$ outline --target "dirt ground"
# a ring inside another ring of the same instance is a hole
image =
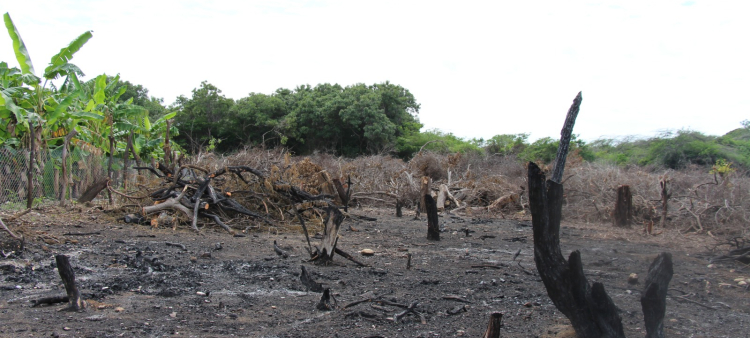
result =
[[[369,266],[362,268],[338,255],[331,266],[308,264],[305,237],[298,231],[279,231],[266,227],[234,237],[211,225],[197,235],[184,226],[175,230],[116,222],[114,216],[95,209],[68,210],[49,207],[32,211],[10,227],[24,232],[29,238],[22,253],[6,233],[0,233],[0,337],[222,337],[235,336],[262,337],[481,337],[493,312],[504,313],[502,337],[571,337],[572,329],[550,301],[534,265],[531,221],[489,217],[442,215],[439,220],[444,228],[439,242],[426,241],[426,219],[414,220],[411,212],[398,219],[385,209],[350,209],[351,214],[378,218],[374,222],[348,218],[343,222],[339,247]],[[645,335],[639,298],[648,267],[655,255],[666,250],[674,255],[675,273],[670,286],[665,324],[667,337],[747,337],[750,323],[750,306],[747,288],[738,284],[738,278],[750,278],[750,270],[735,263],[708,265],[715,241],[706,235],[683,235],[671,228],[656,236],[645,236],[637,229],[615,229],[605,224],[563,224],[561,235],[563,254],[580,249],[588,280],[602,282],[620,310],[627,336],[636,337]],[[70,256],[82,296],[91,303],[85,312],[60,311],[66,304],[32,307],[31,300],[65,294],[53,257],[58,253]],[[301,266],[332,292],[339,308],[331,312],[315,309],[322,294],[306,290],[300,280]],[[418,315],[409,314],[395,322],[394,314],[416,301]],[[272,248],[274,239],[291,255],[287,258],[277,256]],[[638,273],[642,284],[630,285],[627,280],[630,273]],[[343,308],[348,304],[365,299],[379,300]],[[361,249],[374,249],[374,256],[360,256]],[[411,269],[407,269],[407,255],[411,255]]]

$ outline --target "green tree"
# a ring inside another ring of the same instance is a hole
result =
[[[175,118],[176,125],[181,132],[179,137],[175,138],[182,146],[194,153],[197,152],[212,139],[220,136],[221,124],[222,120],[227,114],[234,103],[232,99],[226,98],[218,88],[204,80],[198,88],[193,89],[191,99],[184,96],[178,97],[175,103],[174,108],[178,113]],[[230,123],[236,123],[235,120]]]

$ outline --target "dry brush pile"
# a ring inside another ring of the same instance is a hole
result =
[[[488,214],[503,217],[529,217],[524,164],[513,157],[454,154],[444,155],[424,151],[408,161],[382,155],[365,156],[349,159],[322,153],[304,157],[295,157],[283,150],[248,149],[230,156],[206,155],[196,156],[186,168],[185,175],[198,180],[187,185],[186,193],[193,200],[199,184],[208,174],[222,172],[221,176],[210,179],[213,192],[207,192],[208,201],[200,205],[202,218],[210,223],[224,224],[228,230],[268,225],[272,227],[296,227],[299,221],[295,209],[314,227],[323,227],[323,207],[330,205],[341,206],[348,198],[350,206],[404,207],[416,210],[423,190],[423,178],[429,178],[429,191],[437,197],[447,191],[443,207],[451,212],[469,215]],[[564,218],[569,221],[611,223],[619,185],[628,185],[632,194],[632,219],[634,224],[676,227],[686,231],[709,231],[713,234],[744,237],[750,209],[750,181],[743,172],[731,172],[721,175],[709,173],[707,169],[697,167],[679,171],[637,167],[626,168],[596,163],[586,163],[574,156],[568,160],[565,182],[566,188]],[[149,186],[149,195],[154,199],[154,192],[171,187],[171,195],[159,195],[160,201],[180,193],[172,179],[161,179],[161,186]],[[155,210],[162,211],[141,199],[141,208],[156,219]],[[224,208],[213,196],[231,197],[233,208]],[[193,224],[197,221],[183,211],[170,214]],[[348,197],[344,193],[349,187],[352,194]],[[665,200],[667,208],[665,218],[663,204]],[[189,201],[183,205],[196,207]],[[174,223],[175,219],[161,216]]]

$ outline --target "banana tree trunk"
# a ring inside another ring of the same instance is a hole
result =
[[[110,144],[109,142],[110,149],[108,165],[108,178],[110,182],[112,182],[113,170],[112,171],[113,156],[115,149],[115,141],[114,136],[110,135],[109,138]],[[113,198],[111,193],[108,189],[108,196],[109,204],[113,206]]]
[[[33,184],[33,171],[35,155],[35,130],[33,120],[29,118],[30,131],[31,129],[30,138],[30,142],[29,155],[27,177],[27,209],[31,208],[33,204],[33,197],[34,193]]]
[[[67,156],[68,158],[69,146],[71,141],[78,133],[74,128],[65,136],[62,152],[62,189],[60,189],[59,200],[61,206],[65,204],[65,200],[67,195],[68,188],[71,180],[70,173],[68,171]]]

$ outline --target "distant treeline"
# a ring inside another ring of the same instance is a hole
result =
[[[229,152],[248,146],[284,146],[301,155],[317,152],[327,152],[349,157],[379,153],[387,153],[408,159],[421,149],[444,153],[460,152],[496,156],[514,156],[523,161],[551,162],[556,154],[558,140],[548,137],[529,142],[529,134],[509,134],[497,135],[489,139],[465,139],[437,130],[419,131],[422,127],[417,115],[420,107],[415,98],[406,88],[388,82],[370,85],[359,84],[343,87],[337,84],[303,85],[292,90],[281,88],[270,94],[252,93],[236,101],[222,95],[221,90],[204,81],[199,88],[193,89],[191,98],[180,96],[169,110],[177,110],[175,121],[180,131],[177,141],[189,151],[210,150]],[[720,137],[705,135],[697,131],[685,130],[666,132],[651,138],[600,139],[588,143],[574,137],[572,151],[576,158],[586,161],[603,161],[619,165],[656,166],[677,169],[692,165],[713,166],[719,161],[731,162],[737,167],[750,168],[750,123],[743,121],[742,127]]]
[[[307,85],[298,87],[293,90],[281,88],[270,94],[252,93],[236,101],[222,95],[221,90],[204,81],[199,88],[194,89],[191,98],[182,96],[177,99],[174,108],[179,111],[175,120],[181,133],[177,140],[187,149],[195,152],[201,147],[227,152],[247,146],[261,146],[270,147],[282,145],[301,155],[321,151],[352,157],[359,155],[394,151],[394,147],[400,138],[418,134],[421,127],[417,115],[420,107],[411,93],[405,88],[388,82],[371,85],[359,84],[343,87],[337,84],[320,84],[314,87]]]

